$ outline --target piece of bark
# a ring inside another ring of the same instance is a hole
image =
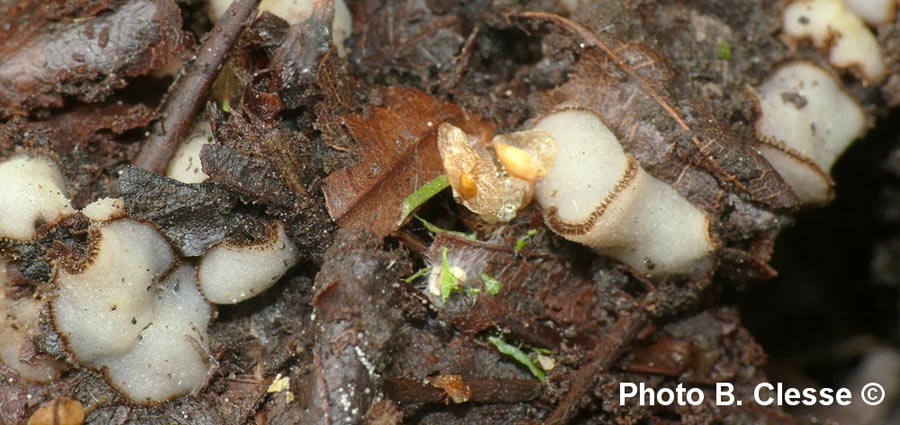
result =
[[[132,0],[104,3],[83,10],[78,8],[64,19],[56,20],[57,16],[47,16],[47,6],[36,0],[16,8],[11,16],[6,16],[1,27],[8,28],[0,32],[0,108],[0,116],[23,115],[34,109],[62,106],[67,95],[89,102],[99,101],[126,84],[125,78],[144,75],[163,66],[182,51],[188,37],[181,30],[182,24],[181,11],[172,0]],[[77,1],[71,0],[65,4],[78,5]]]
[[[186,184],[129,166],[124,172],[119,181],[121,191],[129,217],[152,222],[157,226],[178,251],[182,255],[188,257],[200,256],[211,247],[248,228],[253,229],[265,228],[264,220],[240,209],[237,200],[226,190],[211,184]]]
[[[315,309],[314,329],[316,344],[313,350],[313,369],[306,382],[301,387],[309,394],[300,396],[309,402],[309,411],[304,423],[318,424],[358,423],[370,408],[380,390],[383,369],[390,359],[388,350],[394,336],[403,323],[401,312],[402,295],[394,285],[411,271],[411,264],[398,252],[385,252],[380,249],[381,240],[370,234],[357,234],[344,231],[339,233],[334,244],[325,255],[326,260],[316,278],[313,305]]]
[[[334,1],[319,1],[313,3],[313,9],[309,18],[291,26],[282,44],[273,57],[271,65],[273,76],[269,92],[279,93],[286,109],[295,109],[310,102],[310,97],[318,95],[318,89],[315,85],[319,66],[325,55],[332,51],[332,22],[334,18]]]
[[[267,161],[261,158],[244,154],[239,151],[220,144],[208,144],[201,150],[201,162],[204,172],[210,175],[212,181],[227,185],[252,201],[287,207],[293,206],[294,195],[282,182],[276,169]]]
[[[72,110],[52,115],[48,120],[32,122],[31,126],[37,130],[43,132],[53,140],[53,150],[59,154],[66,155],[73,154],[75,149],[84,149],[86,144],[101,140],[103,135],[119,135],[128,131],[146,126],[157,117],[156,111],[142,104],[128,104],[116,102],[109,103],[80,105]]]

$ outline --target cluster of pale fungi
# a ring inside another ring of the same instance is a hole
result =
[[[271,227],[266,241],[251,246],[225,242],[209,250],[196,266],[180,261],[166,240],[152,225],[128,219],[122,199],[106,199],[94,202],[79,211],[91,220],[92,258],[80,266],[57,264],[53,281],[57,289],[45,295],[15,299],[6,293],[12,279],[7,260],[0,259],[0,361],[26,379],[46,382],[57,378],[69,365],[49,356],[23,356],[38,333],[43,310],[66,345],[68,363],[101,371],[111,386],[136,403],[153,403],[185,394],[203,385],[211,366],[207,328],[213,314],[212,304],[233,304],[258,295],[273,285],[296,262],[296,249],[278,222]],[[456,199],[488,222],[509,222],[520,208],[535,199],[544,211],[547,226],[562,237],[586,245],[653,279],[667,274],[698,275],[709,271],[716,245],[707,215],[666,183],[647,173],[624,149],[599,116],[588,110],[566,109],[534,119],[529,130],[496,136],[488,147],[449,123],[439,126],[439,150]],[[809,62],[797,61],[780,66],[753,91],[760,112],[756,125],[760,151],[806,205],[822,204],[833,197],[830,167],[851,142],[864,134],[868,123],[864,111],[831,72]],[[887,69],[876,38],[866,24],[876,25],[893,20],[897,7],[895,0],[801,0],[790,3],[783,13],[785,39],[792,43],[807,41],[828,52],[829,62],[838,69],[851,69],[866,82],[879,82]],[[0,161],[0,239],[28,242],[75,211],[67,198],[66,184],[53,158],[26,151]],[[207,178],[200,167],[199,150],[212,138],[208,123],[200,123],[172,160],[167,175],[185,183],[200,183]],[[293,24],[310,17],[313,0],[263,0],[259,6]],[[341,56],[353,23],[344,1],[335,0],[334,41]],[[230,6],[231,0],[210,0],[209,13],[215,20]]]
[[[0,162],[0,181],[5,182],[0,194],[0,238],[17,242],[32,242],[69,215],[82,214],[90,220],[88,240],[91,249],[88,259],[78,264],[61,260],[54,264],[53,290],[17,299],[8,295],[12,283],[11,258],[0,259],[0,341],[0,361],[24,378],[44,383],[56,379],[67,367],[65,362],[51,357],[28,355],[27,347],[39,333],[40,322],[44,315],[64,343],[70,364],[100,371],[110,385],[130,400],[137,403],[161,402],[192,391],[203,384],[212,366],[207,329],[214,312],[212,304],[234,304],[260,294],[275,284],[296,261],[296,248],[279,222],[272,225],[266,239],[260,243],[239,245],[224,241],[209,250],[200,258],[196,268],[188,261],[179,259],[167,240],[152,225],[128,218],[123,199],[103,198],[76,212],[67,198],[65,181],[54,159],[34,152],[20,152]]]
[[[629,156],[598,115],[586,109],[567,109],[534,118],[528,130],[494,137],[488,148],[477,136],[471,136],[447,123],[439,126],[438,147],[456,200],[489,222],[506,222],[534,198],[544,212],[546,225],[555,233],[619,261],[652,280],[668,275],[697,276],[710,271],[717,245],[707,215],[666,183],[645,172],[635,159]],[[861,105],[849,94],[834,73],[810,62],[798,61],[782,64],[751,92],[759,108],[756,129],[759,151],[794,191],[804,206],[824,204],[834,197],[830,169],[846,148],[867,131],[867,117]],[[887,71],[877,39],[867,24],[880,24],[894,19],[896,0],[798,0],[786,5],[783,16],[784,39],[792,48],[804,40],[827,52],[830,63],[838,69],[850,69],[866,83],[882,81]],[[578,1],[563,1],[567,8]]]
[[[0,161],[0,179],[5,185],[0,191],[0,239],[19,242],[32,241],[64,218],[79,213],[90,219],[91,258],[81,266],[54,264],[53,292],[21,298],[8,296],[14,278],[9,259],[0,259],[0,361],[23,378],[43,383],[55,380],[68,366],[66,362],[47,356],[33,356],[28,349],[38,335],[40,322],[45,315],[64,342],[72,366],[92,368],[102,373],[110,385],[135,403],[158,403],[190,392],[202,385],[212,367],[207,329],[214,312],[211,304],[234,304],[260,294],[274,285],[297,260],[296,248],[279,222],[273,224],[263,242],[246,246],[224,242],[207,251],[196,265],[179,260],[167,241],[152,225],[127,218],[123,199],[101,199],[76,212],[67,198],[65,182],[54,158],[31,152],[22,152]],[[200,162],[201,147],[212,140],[210,125],[202,120],[195,125],[192,133],[180,146],[169,165],[166,176],[184,183],[201,183],[207,179]],[[294,25],[311,17],[315,0],[262,0],[258,9],[275,15]],[[332,38],[339,55],[346,56],[345,42],[352,30],[352,15],[343,0],[335,0]],[[207,11],[214,22],[231,6],[233,0],[209,0]],[[175,74],[182,64],[174,62],[169,73]]]

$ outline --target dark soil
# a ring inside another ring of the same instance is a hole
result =
[[[894,73],[882,84],[865,85],[848,72],[839,76],[871,116],[873,129],[847,152],[833,170],[837,198],[819,210],[799,210],[797,198],[757,150],[753,124],[758,112],[746,92],[782,62],[803,58],[827,67],[827,58],[807,45],[791,50],[779,38],[783,0],[677,0],[589,1],[572,15],[555,0],[349,0],[355,21],[347,58],[340,57],[330,43],[331,1],[322,2],[309,20],[292,25],[268,13],[213,30],[201,0],[141,0],[0,1],[0,158],[23,150],[47,153],[61,164],[76,208],[106,196],[123,196],[129,216],[156,225],[184,260],[191,262],[217,243],[261,240],[272,220],[282,221],[301,252],[300,261],[271,291],[234,306],[220,306],[209,330],[215,366],[206,384],[194,393],[155,406],[136,406],[111,389],[97,372],[74,366],[47,386],[28,382],[0,364],[0,424],[22,424],[45,402],[67,396],[84,405],[89,424],[318,424],[322,423],[421,424],[769,424],[834,419],[850,424],[866,415],[858,404],[844,411],[812,407],[784,408],[751,403],[754,386],[764,381],[833,388],[849,384],[873,353],[900,351],[900,115],[892,107],[899,103],[900,24],[884,24],[876,30]],[[716,270],[698,278],[671,277],[651,282],[623,265],[556,236],[545,227],[540,209],[529,205],[508,225],[485,224],[444,190],[416,211],[418,216],[439,227],[476,236],[431,231],[415,218],[398,222],[402,198],[443,172],[436,146],[436,126],[448,121],[482,136],[524,129],[532,118],[562,105],[594,109],[647,171],[667,183],[710,216],[719,247]],[[0,256],[11,259],[31,290],[53,293],[51,257],[59,244],[78,248],[85,223],[76,217],[31,243],[0,241]],[[209,120],[216,139],[200,154],[208,182],[187,185],[158,175],[195,121]],[[700,406],[643,406],[618,402],[621,382],[643,383],[652,388],[698,387],[707,395]],[[406,279],[425,267],[441,267],[444,249],[451,264],[466,270],[470,289],[439,303],[427,297],[426,278]],[[489,341],[492,336],[555,361],[544,382]],[[65,358],[65,348],[48,324],[34,343],[36,353]],[[743,406],[715,406],[715,383],[731,382]],[[868,424],[900,422],[900,396],[894,395]],[[187,56],[187,66],[174,78],[154,71]],[[290,379],[290,395],[267,392],[277,374]],[[498,295],[489,295],[482,273],[503,283]],[[886,375],[883,384],[897,386],[900,376]]]

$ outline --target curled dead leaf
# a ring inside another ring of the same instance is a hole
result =
[[[402,210],[403,199],[444,172],[437,147],[438,126],[445,121],[458,126],[468,133],[490,136],[495,128],[492,124],[450,102],[443,101],[416,89],[400,87],[390,87],[383,94],[383,106],[373,109],[368,116],[358,115],[346,117],[344,121],[359,145],[363,157],[358,164],[333,172],[325,179],[323,188],[329,213],[342,227],[370,230],[382,237],[397,229]]]

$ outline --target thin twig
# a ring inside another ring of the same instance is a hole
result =
[[[217,77],[229,51],[243,30],[255,15],[260,0],[237,0],[227,9],[200,48],[195,61],[186,74],[175,83],[170,91],[170,95],[162,111],[162,119],[155,126],[153,132],[143,146],[134,162],[135,166],[161,174],[165,172],[169,162],[182,141],[188,134],[195,119],[206,100],[208,91]]]
[[[607,369],[622,355],[639,333],[649,322],[649,317],[645,312],[640,311],[620,317],[606,336],[590,353],[588,363],[578,370],[569,391],[551,415],[545,422],[545,425],[563,425],[569,423],[579,412],[581,402],[592,389],[601,372]]]

